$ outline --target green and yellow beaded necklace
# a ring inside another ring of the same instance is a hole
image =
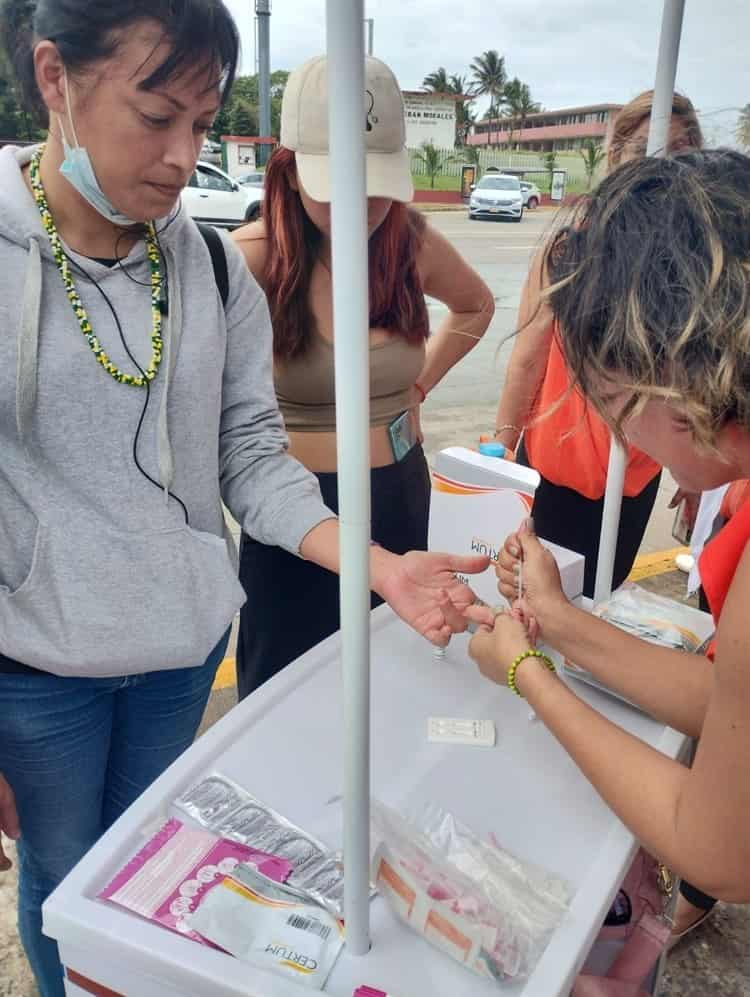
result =
[[[68,297],[83,334],[98,362],[118,383],[142,388],[155,378],[162,358],[163,342],[161,335],[162,315],[160,308],[162,281],[159,250],[153,223],[148,223],[145,239],[151,272],[152,352],[149,364],[143,375],[133,375],[123,372],[109,358],[93,330],[75,286],[66,254],[52,217],[41,180],[39,166],[44,147],[42,145],[33,156],[30,163],[29,177],[32,190],[45,229],[49,237],[54,257]]]

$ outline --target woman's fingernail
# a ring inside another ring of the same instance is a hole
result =
[[[513,565],[513,571],[514,575],[518,575],[519,574],[521,570],[521,566],[519,562],[515,562]]]
[[[516,545],[512,545],[507,548],[512,557],[519,557],[520,553],[519,549]]]
[[[529,516],[526,519],[524,524],[527,532],[532,534],[535,533],[535,528],[534,521],[533,517]]]

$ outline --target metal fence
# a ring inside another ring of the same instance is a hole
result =
[[[521,174],[544,190],[549,191],[549,173],[543,154],[494,149],[480,148],[478,154],[478,171],[480,175],[490,167]],[[555,152],[555,168],[565,170],[567,175],[566,188],[572,192],[579,192],[586,189],[588,182],[583,160],[578,152]],[[459,189],[462,166],[473,161],[467,157],[467,150],[460,148],[442,148],[437,150],[441,166],[438,177],[456,179],[455,188]],[[411,172],[414,177],[425,177],[429,175],[423,158],[424,150],[411,148],[409,152]],[[470,147],[473,156],[475,147]],[[594,178],[599,180],[599,172]]]

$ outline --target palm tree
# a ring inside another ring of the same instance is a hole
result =
[[[518,109],[520,105],[520,97],[521,89],[523,85],[520,80],[516,77],[505,85],[503,93],[504,102],[507,109],[506,113],[508,137],[507,145],[510,151],[513,146],[513,137],[515,120],[518,116]]]
[[[450,93],[452,92],[448,76],[444,67],[439,67],[437,70],[432,72],[425,77],[422,84],[423,88],[430,92],[437,93]]]
[[[736,137],[738,142],[747,149],[750,150],[750,103],[748,103],[740,112],[736,129]]]
[[[599,166],[605,157],[605,153],[600,143],[596,142],[591,139],[587,139],[580,150],[580,154],[584,162],[584,166],[587,178],[587,190],[590,190],[592,185],[594,176]]]
[[[456,129],[455,146],[459,147],[464,145],[470,128],[474,121],[474,117],[471,112],[471,100],[457,100],[455,104],[456,122]],[[449,82],[449,92],[457,96],[465,96],[470,97],[471,88],[465,76],[455,74],[451,74]]]
[[[530,114],[536,113],[541,109],[541,105],[533,100],[531,96],[529,85],[521,82],[517,77],[505,87],[505,101],[514,119],[519,120],[519,131],[523,132],[527,119]]]
[[[504,59],[496,50],[488,50],[471,62],[470,70],[473,75],[473,95],[482,96],[486,95],[490,97],[490,112],[497,115],[499,107],[502,102],[504,89],[507,81]],[[492,145],[492,117],[489,118],[488,145]]]
[[[430,178],[430,182],[431,189],[434,189],[436,176],[442,173],[445,160],[441,151],[430,142],[424,141],[421,145],[422,153],[414,153],[414,160],[423,165],[425,174]]]
[[[468,146],[464,145],[461,150],[462,158],[466,164],[475,166],[476,172],[476,183],[480,179],[482,172],[480,154],[481,151],[479,146],[475,145]]]

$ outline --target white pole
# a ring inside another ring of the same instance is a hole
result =
[[[665,0],[662,20],[657,67],[647,149],[647,156],[664,156],[667,152],[668,138],[671,121],[672,107],[684,10],[685,0]]]
[[[647,155],[661,156],[666,155],[684,9],[684,0],[665,0],[662,20],[659,49],[647,148]],[[623,488],[627,457],[626,452],[612,437],[611,442],[594,593],[594,603],[606,600],[611,593]]]
[[[345,893],[344,904],[347,951],[362,956],[369,950],[369,808],[370,774],[369,744],[370,694],[369,625],[370,603],[369,568],[370,510],[369,399],[369,315],[365,138],[363,0],[327,0],[327,37],[334,336],[339,512],[341,543],[341,574],[340,579],[344,709],[344,830]]]

